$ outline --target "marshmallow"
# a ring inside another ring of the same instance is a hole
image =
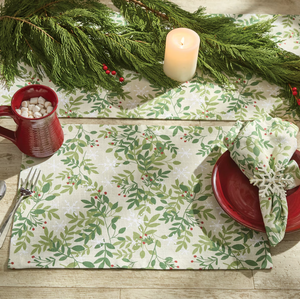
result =
[[[33,113],[38,112],[42,109],[38,106],[36,104],[32,109],[32,111]]]
[[[35,112],[34,114],[34,118],[38,118],[42,117],[42,114],[39,112]]]
[[[34,118],[34,116],[33,115],[29,115],[28,118]]]
[[[37,104],[38,103],[38,99],[36,96],[35,98],[31,98],[29,102],[31,103],[29,104]]]
[[[22,111],[21,117],[22,116],[27,118],[28,116],[28,111]]]
[[[22,107],[28,107],[29,103],[29,101],[23,101],[21,104]]]
[[[26,107],[22,107],[21,110],[22,113],[26,111],[28,114],[28,108]]]
[[[48,106],[52,106],[52,103],[50,101],[46,101],[44,105],[46,109]]]
[[[38,99],[38,103],[44,105],[46,100],[42,97],[40,96]]]
[[[43,116],[44,114],[44,117],[47,113],[46,108],[45,110],[44,108],[39,111]]]
[[[16,109],[16,112],[21,115],[21,110],[20,109]]]
[[[49,113],[53,111],[53,107],[52,106],[48,106],[47,109],[47,113]]]
[[[32,110],[35,105],[33,104],[29,104],[28,107],[29,111],[33,111]]]

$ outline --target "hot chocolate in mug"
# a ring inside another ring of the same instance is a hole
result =
[[[37,84],[35,85],[28,85],[18,90],[13,96],[11,102],[11,106],[0,106],[0,116],[11,116],[17,125],[16,131],[13,131],[0,126],[0,136],[6,138],[14,143],[20,150],[20,151],[29,156],[41,158],[50,156],[60,148],[64,140],[64,136],[62,128],[57,116],[56,111],[58,104],[58,98],[56,93],[50,88],[46,86]],[[39,118],[27,118],[20,115],[15,110],[20,108],[22,102],[35,97],[41,97],[52,103],[53,109],[49,114]]]

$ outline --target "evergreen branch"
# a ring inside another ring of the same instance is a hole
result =
[[[150,8],[145,5],[141,2],[136,0],[124,0],[128,3],[133,3],[140,6],[141,7],[147,10],[148,11],[150,11],[156,15],[167,20],[169,20],[169,18],[164,14],[156,10]]]
[[[7,16],[3,16],[1,17],[0,18],[0,22],[3,19],[7,18],[16,20],[22,22],[26,23],[42,32],[42,33],[46,35],[52,39],[54,40],[55,39],[51,36],[41,28],[30,22],[24,19],[19,18],[15,17]]]
[[[33,15],[37,13],[38,11],[43,10],[44,10],[48,7],[63,1],[64,0],[56,0],[58,1],[53,1],[55,2],[48,3],[41,7],[37,9],[33,12],[27,16],[29,18]]]
[[[300,80],[300,58],[299,56],[279,48],[275,42],[271,40],[269,33],[277,17],[248,26],[241,26],[235,23],[232,18],[222,17],[213,17],[203,15],[203,8],[199,8],[196,12],[190,13],[182,9],[176,5],[166,0],[112,0],[114,4],[118,7],[124,16],[133,25],[147,23],[141,27],[141,31],[152,31],[157,37],[157,43],[164,43],[166,34],[173,28],[182,27],[190,28],[199,34],[201,43],[199,48],[198,63],[198,67],[209,72],[218,80],[220,84],[231,84],[228,77],[235,76],[237,71],[259,75],[269,82],[274,83],[285,88],[288,83],[295,85],[299,84]],[[165,46],[159,45],[161,50]]]

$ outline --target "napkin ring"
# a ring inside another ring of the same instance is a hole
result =
[[[285,190],[287,186],[293,183],[293,177],[289,174],[284,173],[285,168],[286,166],[280,164],[276,164],[274,169],[268,167],[268,168],[262,165],[258,165],[256,168],[256,172],[252,178],[250,178],[250,183],[259,188],[259,197],[268,197],[274,194],[276,194],[281,197],[286,197],[286,190]]]

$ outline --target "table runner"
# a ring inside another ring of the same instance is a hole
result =
[[[15,216],[10,247],[9,268],[128,268],[151,269],[259,269],[273,267],[268,242],[265,235],[243,227],[223,212],[213,195],[211,184],[211,175],[214,164],[225,149],[221,141],[231,127],[225,127],[122,125],[64,125],[65,141],[60,150],[50,158],[40,159],[23,156],[20,178],[26,178],[30,167],[41,169],[42,174],[35,193],[21,204]]]
[[[225,90],[216,84],[213,79],[200,72],[192,80],[174,89],[167,90],[150,84],[137,73],[127,72],[123,84],[125,91],[121,94],[117,94],[100,89],[93,93],[86,90],[77,90],[68,94],[56,86],[46,78],[42,81],[34,77],[31,69],[22,67],[23,79],[18,79],[9,91],[2,89],[0,93],[0,104],[9,104],[11,97],[17,89],[29,84],[42,84],[52,87],[58,94],[60,102],[58,112],[58,116],[74,118],[78,117],[101,118],[109,117],[116,118],[173,119],[235,120],[255,119],[266,113],[276,117],[287,119],[300,119],[293,111],[288,111],[286,100],[278,97],[279,87],[268,83],[260,78],[249,75],[238,75],[231,80],[236,91]],[[286,15],[279,17],[275,23],[272,32],[274,39],[280,47],[300,55],[299,43],[300,39],[299,25],[300,21],[300,16]],[[271,18],[271,15],[240,14],[242,15],[228,15],[244,26]],[[117,22],[125,22],[119,13],[114,16]]]

